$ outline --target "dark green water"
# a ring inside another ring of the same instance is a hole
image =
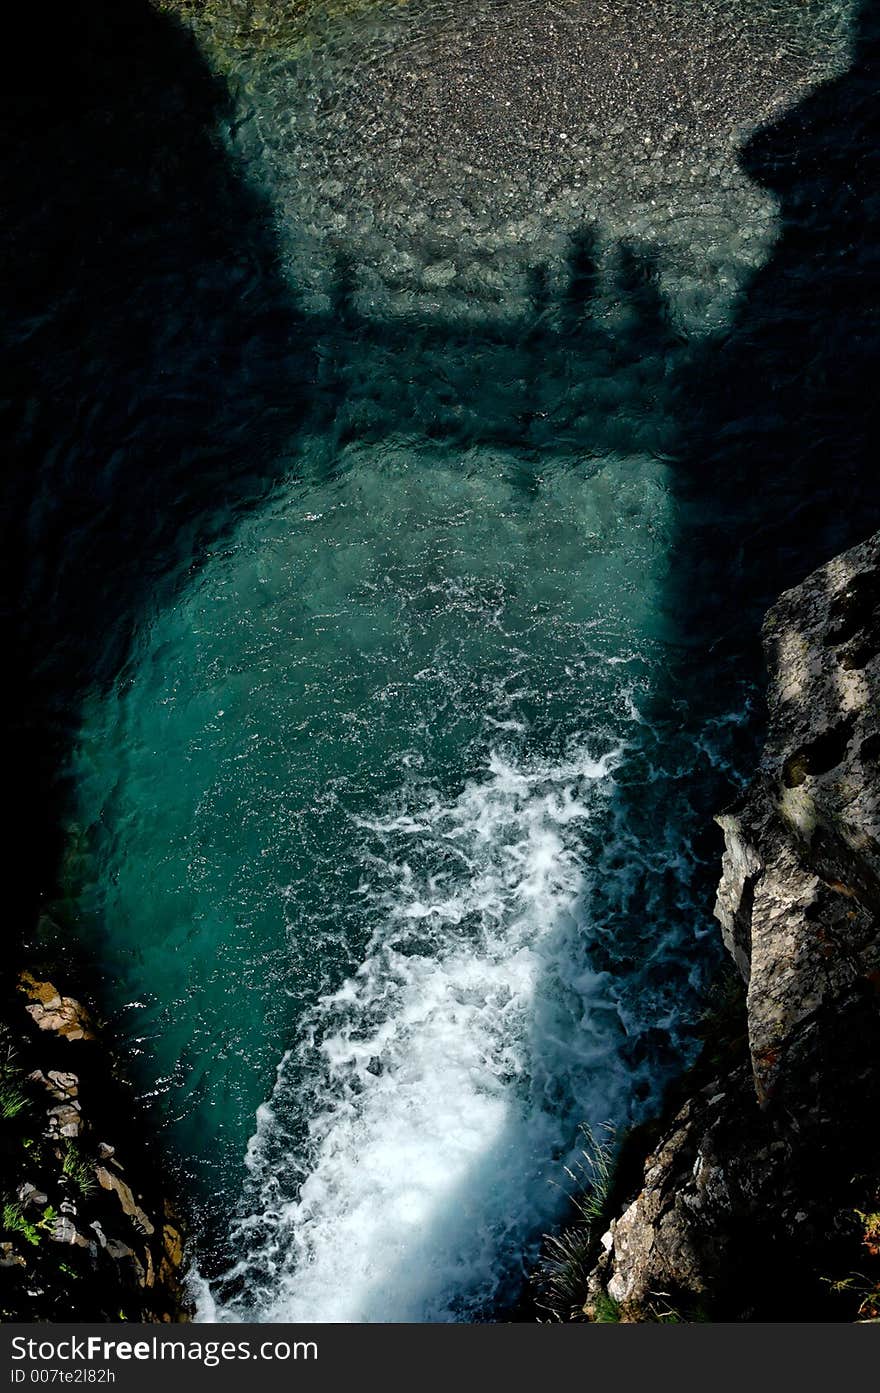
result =
[[[778,527],[801,481],[789,477],[764,499],[713,452],[712,411],[723,414],[713,363],[785,233],[780,200],[740,159],[745,135],[848,65],[844,8],[681,5],[635,40],[637,10],[443,4],[391,7],[329,25],[308,48],[241,54],[220,147],[231,170],[273,210],[278,282],[295,306],[296,361],[243,352],[228,383],[240,395],[274,382],[267,404],[229,423],[237,460],[255,459],[247,512],[219,496],[210,527],[190,531],[193,568],[172,590],[157,583],[126,639],[125,663],[83,699],[69,771],[67,917],[100,965],[108,998],[201,1224],[202,1316],[342,1320],[485,1318],[514,1296],[539,1234],[561,1214],[580,1122],[626,1127],[652,1110],[666,1081],[692,1056],[692,1027],[720,953],[710,911],[717,846],[706,828],[747,771],[755,749],[755,617],[766,595],[741,583],[767,517]],[[185,399],[189,372],[171,331],[163,361]],[[598,82],[609,41],[630,58],[624,80]],[[224,410],[222,344],[204,370]],[[257,295],[243,256],[235,296]],[[779,530],[756,548],[785,556]]]

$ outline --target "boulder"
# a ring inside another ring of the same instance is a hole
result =
[[[29,971],[23,971],[19,979],[19,988],[28,998],[26,1009],[40,1030],[52,1031],[69,1040],[91,1040],[95,1038],[93,1026],[88,1012],[76,999],[61,995],[51,982],[37,980]]]

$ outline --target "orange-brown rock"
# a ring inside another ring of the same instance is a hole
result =
[[[19,988],[28,998],[26,1009],[39,1029],[57,1032],[60,1036],[72,1040],[91,1040],[95,1038],[93,1024],[87,1010],[74,998],[62,995],[51,982],[37,980],[29,971],[23,971],[19,979]]]

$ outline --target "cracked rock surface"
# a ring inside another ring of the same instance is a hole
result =
[[[665,1127],[644,1166],[639,1189],[605,1232],[589,1282],[588,1317],[610,1298],[622,1319],[662,1319],[670,1309],[683,1318],[748,1319],[828,1318],[828,1292],[836,1272],[877,1259],[873,1248],[859,1252],[858,1220],[870,1221],[880,1167],[876,1129],[880,1032],[880,816],[878,812],[878,756],[880,749],[880,534],[832,561],[782,597],[767,615],[763,635],[769,675],[768,734],[759,770],[741,799],[718,818],[727,842],[715,914],[746,989],[746,1031]]]

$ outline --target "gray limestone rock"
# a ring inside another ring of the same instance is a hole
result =
[[[880,534],[832,561],[782,596],[766,617],[763,635],[769,673],[767,738],[759,769],[741,799],[718,818],[726,838],[716,910],[726,945],[746,985],[747,1051],[696,1091],[666,1126],[644,1166],[640,1188],[602,1237],[587,1285],[586,1315],[597,1319],[610,1298],[622,1319],[661,1319],[711,1310],[722,1319],[767,1318],[792,1291],[795,1309],[826,1281],[815,1261],[833,1263],[834,1244],[848,1239],[857,1213],[852,1188],[856,1181],[870,1194],[880,1183],[880,1158],[873,1120],[880,1105],[880,942],[880,547]]]
[[[719,818],[726,845],[716,910],[724,936],[747,985],[750,1048],[758,1095],[764,1103],[779,1089],[789,1099],[808,1084],[811,1053],[818,1068],[823,1066],[824,1018],[845,1014],[848,1003],[870,991],[880,972],[877,920],[880,909],[880,640],[880,537],[875,537],[834,560],[783,595],[765,619],[764,640],[770,677],[768,699],[769,729],[759,772],[743,798]]]

